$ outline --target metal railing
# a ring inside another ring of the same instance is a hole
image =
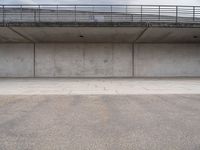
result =
[[[0,5],[0,23],[25,22],[58,22],[56,23],[63,22],[61,23],[68,22],[163,22],[182,23],[180,22],[189,23],[200,23],[200,6],[188,6],[156,5],[158,6],[152,5]]]

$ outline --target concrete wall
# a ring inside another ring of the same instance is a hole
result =
[[[96,44],[98,43],[88,44],[75,43],[73,44],[36,44],[36,65],[35,63],[36,69],[36,77],[132,77],[132,44],[114,44],[108,43]]]
[[[88,44],[78,43],[52,44],[48,43],[44,44],[23,44],[9,44],[0,44],[0,77],[73,77],[133,77],[133,72],[135,77],[171,77],[182,76],[191,77],[200,76],[200,44],[134,44],[134,52],[131,44],[123,44],[101,43],[92,43]]]
[[[33,69],[34,64],[33,62],[34,52],[34,45],[32,44],[0,44],[0,77],[33,77],[34,73],[34,67]]]
[[[191,77],[196,76],[200,76],[200,44],[135,44],[134,49],[134,72],[135,76],[140,77],[165,77],[184,76]]]

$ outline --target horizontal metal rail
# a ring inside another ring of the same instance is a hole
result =
[[[200,23],[200,6],[185,6],[163,5],[54,5],[44,4],[42,5],[0,5],[0,23],[6,24],[14,22],[28,22],[32,23],[49,22],[59,23],[72,22],[154,22],[187,23]]]

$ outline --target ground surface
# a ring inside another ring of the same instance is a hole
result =
[[[0,78],[0,95],[46,95],[53,94],[60,95],[94,95],[98,94],[115,95],[125,95],[129,94],[134,95],[142,94],[140,95],[149,94],[200,94],[200,78],[134,78],[136,79],[130,78],[112,78],[108,79],[96,78],[73,78],[69,79],[61,78],[19,78],[13,79],[7,78]]]
[[[107,96],[53,96],[43,96],[0,96],[0,149],[5,150],[69,150],[129,150],[200,150],[200,95],[151,95]]]
[[[190,79],[185,79],[180,79],[0,79],[0,150],[200,150],[200,79],[196,78]]]

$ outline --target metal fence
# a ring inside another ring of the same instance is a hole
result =
[[[156,5],[158,6],[152,5],[0,5],[0,23],[21,22],[64,22],[123,22],[170,22],[177,23],[181,22],[190,23],[200,23],[200,6],[178,6]]]

